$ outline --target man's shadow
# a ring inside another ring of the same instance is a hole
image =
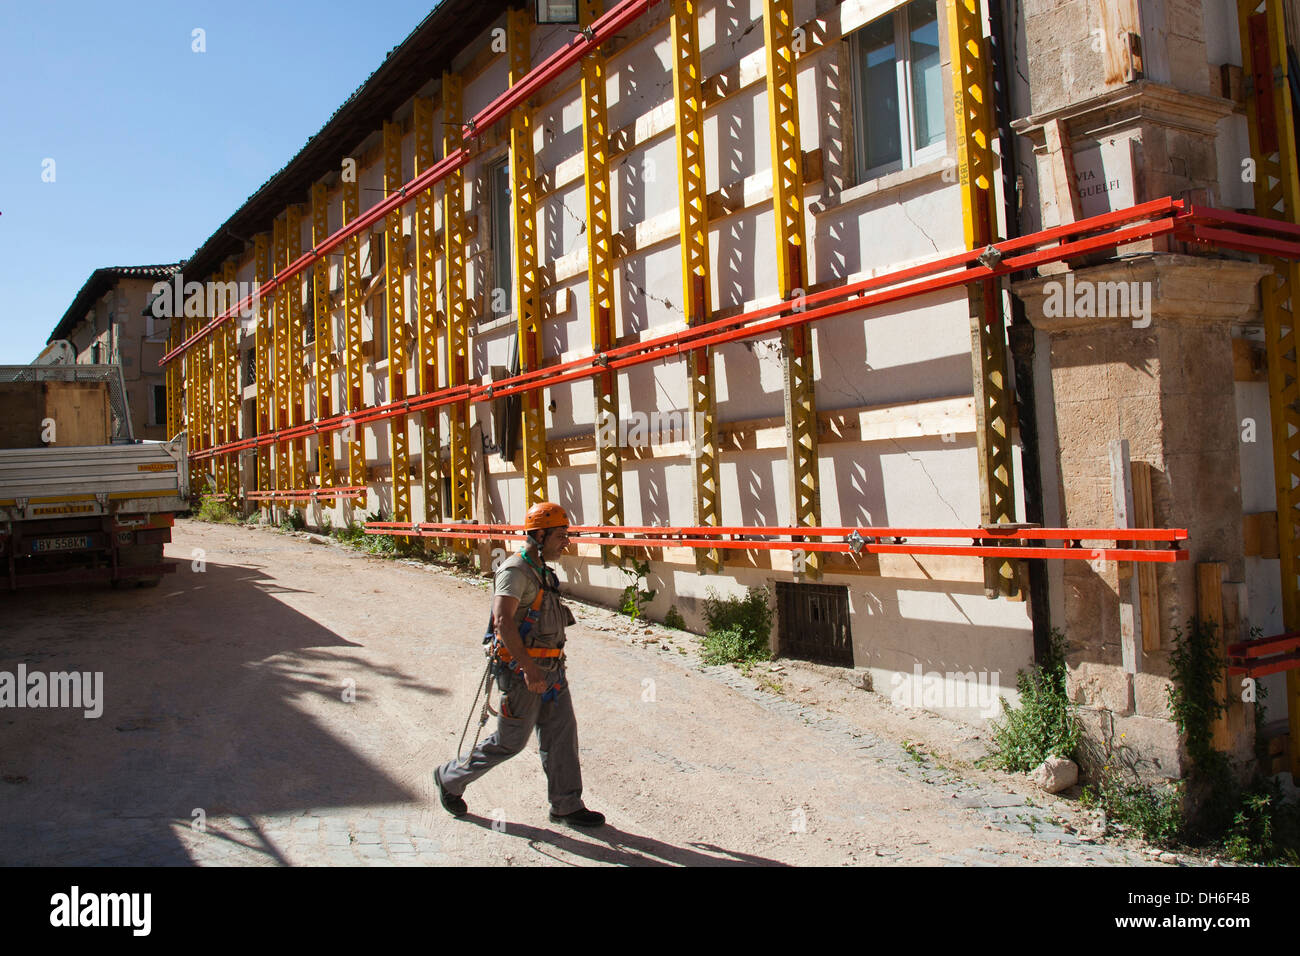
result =
[[[723,849],[707,843],[692,843],[689,849],[628,833],[608,824],[587,831],[590,839],[604,844],[588,842],[557,830],[543,829],[523,824],[507,823],[501,833],[525,840],[537,851],[550,856],[543,847],[547,845],[594,862],[636,866],[789,866],[779,861]],[[469,813],[460,820],[488,830],[500,828],[503,823]]]

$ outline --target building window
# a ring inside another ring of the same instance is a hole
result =
[[[851,47],[854,66],[854,94],[858,181],[865,181],[942,156],[947,150],[937,8],[935,0],[913,0],[894,12],[876,20],[854,33]]]
[[[490,196],[491,234],[493,278],[488,311],[494,318],[508,314],[512,307],[512,244],[510,166],[508,159],[488,168],[488,180]]]
[[[166,425],[167,399],[165,385],[152,385],[153,403],[153,419],[150,423],[151,425],[160,426]]]
[[[256,382],[256,348],[254,347],[245,351],[244,372],[244,377],[243,386],[246,387]]]

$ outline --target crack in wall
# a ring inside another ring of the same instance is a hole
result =
[[[895,191],[899,196],[899,201],[897,204],[903,214],[921,233],[931,244],[936,254],[940,251],[938,246],[926,230],[910,214],[907,209],[906,203],[901,200],[901,187]]]

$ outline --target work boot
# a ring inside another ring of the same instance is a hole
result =
[[[584,808],[562,816],[551,811],[549,817],[552,822],[563,823],[577,827],[594,828],[605,824],[604,814]]]
[[[462,797],[451,794],[444,789],[437,768],[433,773],[439,794],[441,804],[445,810],[455,817],[464,817],[468,811],[467,805]]]

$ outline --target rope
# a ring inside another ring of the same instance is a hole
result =
[[[479,697],[486,687],[487,695],[484,699],[479,722],[471,752],[476,748],[482,730],[488,720],[488,713],[491,709],[489,703],[491,691],[491,660],[489,659],[482,678],[478,682],[473,703],[465,723],[461,738],[458,744],[457,757],[458,761],[463,762],[462,752],[464,740],[467,734],[470,723],[478,706]]]

